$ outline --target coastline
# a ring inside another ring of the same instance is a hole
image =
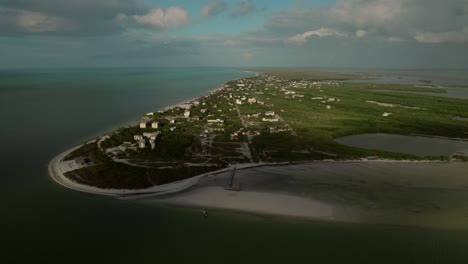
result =
[[[441,160],[397,160],[383,159],[373,160],[369,159],[345,160],[335,160],[331,159],[295,162],[267,163],[248,163],[233,165],[223,169],[195,176],[191,178],[167,184],[155,186],[144,189],[104,189],[75,182],[64,175],[64,158],[69,154],[84,145],[80,145],[61,153],[51,160],[48,166],[50,177],[60,186],[80,192],[124,199],[139,199],[157,197],[157,202],[178,206],[209,208],[269,215],[277,215],[331,221],[360,222],[350,209],[349,210],[338,204],[321,202],[313,199],[285,193],[270,191],[254,191],[244,190],[240,192],[226,191],[222,186],[210,187],[196,187],[197,184],[208,178],[223,174],[228,174],[235,168],[238,172],[256,168],[267,167],[296,166],[312,164],[326,165],[334,163],[347,164],[371,164],[375,163],[398,164],[445,163],[454,162]],[[163,112],[207,96],[201,95],[174,105],[162,108]],[[224,88],[225,84],[211,90],[207,94],[212,94]],[[100,139],[89,141],[94,142]]]

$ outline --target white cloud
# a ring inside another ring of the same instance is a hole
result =
[[[203,17],[207,18],[215,16],[221,13],[227,9],[227,3],[225,2],[221,2],[217,0],[211,0],[210,3],[203,7],[201,13]]]
[[[420,43],[468,43],[468,27],[463,30],[459,32],[455,31],[441,32],[419,32],[415,34],[414,39]]]
[[[366,36],[367,35],[367,31],[363,30],[359,29],[361,30],[357,30],[355,33],[358,38],[362,38]]]
[[[170,7],[166,9],[157,8],[150,10],[148,14],[142,15],[136,15],[130,16],[123,14],[119,14],[116,19],[129,26],[139,26],[148,28],[156,30],[163,30],[175,28],[179,28],[190,24],[191,19],[187,11],[181,8],[177,7]]]
[[[70,25],[65,19],[48,15],[43,13],[22,10],[17,13],[16,19],[16,23],[19,27],[25,31],[35,33],[54,32],[67,31],[72,27]]]
[[[302,45],[306,43],[308,38],[314,36],[320,37],[320,38],[324,37],[335,36],[341,37],[345,37],[349,36],[347,34],[333,29],[327,28],[320,28],[320,29],[312,31],[308,31],[291,37],[287,39],[287,42],[299,45]]]

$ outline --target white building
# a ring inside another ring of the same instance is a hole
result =
[[[137,141],[143,140],[143,136],[141,135],[134,135],[134,140]]]
[[[139,126],[141,129],[145,129],[147,125],[147,123],[145,122],[140,122]]]
[[[267,116],[275,116],[275,112],[273,111],[266,111],[265,114]]]
[[[328,105],[326,107],[328,110],[332,108],[330,107],[332,106]]]
[[[392,115],[392,113],[388,113],[386,112],[382,114],[383,117],[387,117],[391,115]]]
[[[236,99],[236,104],[241,105],[242,103],[243,102],[239,99]]]
[[[206,121],[209,123],[224,123],[224,120],[218,119],[210,119]]]
[[[170,122],[170,124],[175,124],[176,122],[176,120],[175,119],[171,119]]]
[[[155,146],[155,141],[154,140],[150,140],[151,149],[154,149],[156,145]]]
[[[142,139],[142,140],[139,141],[139,148],[145,148],[146,146],[146,141]]]
[[[263,118],[262,121],[265,122],[277,122],[280,120],[276,118],[273,119],[272,117],[271,119],[267,118]]]
[[[191,112],[189,111],[185,111],[184,113],[184,117],[188,118],[189,117],[190,117]]]
[[[248,98],[248,103],[255,103],[258,101],[254,98],[250,98],[249,100]]]
[[[151,126],[154,130],[155,129],[159,128],[159,122],[155,122],[157,121],[153,122],[152,122]]]

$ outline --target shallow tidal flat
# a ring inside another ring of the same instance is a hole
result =
[[[410,136],[386,134],[377,133],[375,134],[362,134],[343,137],[336,139],[336,141],[344,145],[361,148],[381,150],[400,153],[405,153],[420,156],[450,156],[455,154],[458,152],[468,152],[468,141],[452,140],[445,138],[433,138],[417,136]]]
[[[467,163],[458,162],[418,163],[390,162],[318,162],[305,164],[277,167],[264,167],[236,172],[235,182],[242,185],[243,190],[239,192],[226,192],[220,186],[229,181],[230,173],[209,177],[182,193],[164,199],[175,204],[198,206],[202,208],[213,207],[257,213],[266,213],[336,221],[446,228],[468,228],[468,188]]]

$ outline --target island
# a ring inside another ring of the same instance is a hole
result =
[[[335,163],[382,162],[418,163],[439,162],[468,162],[468,123],[462,119],[468,117],[468,105],[464,99],[419,95],[418,92],[438,94],[446,93],[445,87],[389,84],[378,84],[370,82],[375,76],[363,74],[350,74],[297,70],[260,70],[254,77],[230,81],[207,95],[159,111],[146,113],[136,125],[118,129],[113,133],[85,143],[59,155],[49,165],[49,172],[54,180],[65,187],[81,191],[124,198],[170,194],[186,190],[204,178],[223,174],[225,179],[216,183],[219,191],[243,191],[241,184],[234,181],[234,175],[240,171],[259,167],[272,166],[276,167],[321,162]],[[388,138],[388,146],[371,145],[380,137]],[[426,151],[416,148],[413,144],[429,146]]]

